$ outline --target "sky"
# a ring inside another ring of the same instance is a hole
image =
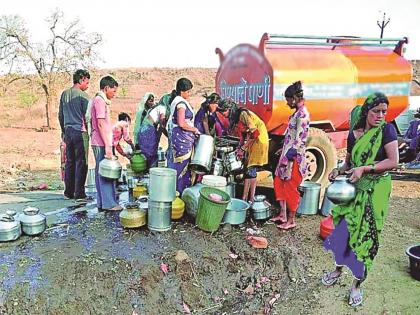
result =
[[[102,34],[104,40],[99,50],[102,60],[97,66],[102,68],[151,67],[218,67],[220,61],[214,51],[217,46],[225,53],[239,43],[248,43],[257,45],[263,33],[267,32],[276,34],[338,36],[346,35],[368,37],[379,37],[380,31],[376,21],[382,21],[384,11],[391,22],[384,28],[384,37],[409,37],[409,43],[406,47],[406,59],[420,59],[420,0],[288,0],[258,0],[120,0],[116,1],[104,0],[14,0],[1,7],[0,15],[19,15],[24,19],[32,37],[40,41],[47,39],[48,29],[45,19],[57,8],[63,12],[68,22],[78,17],[86,32],[97,32]]]

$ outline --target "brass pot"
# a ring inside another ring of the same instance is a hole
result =
[[[137,228],[146,225],[146,213],[147,212],[142,209],[140,209],[138,204],[136,203],[127,203],[122,211],[119,216],[121,225],[126,228]]]

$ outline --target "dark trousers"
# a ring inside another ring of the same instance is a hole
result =
[[[73,198],[85,198],[85,183],[88,169],[87,164],[83,137],[82,136],[82,132],[69,127],[65,128],[65,135],[64,140],[66,144],[66,155],[65,176],[64,180],[65,184],[64,194],[68,197]]]

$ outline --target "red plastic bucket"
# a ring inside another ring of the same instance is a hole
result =
[[[334,229],[333,218],[331,215],[321,220],[320,225],[320,235],[322,239],[324,239],[330,235]]]

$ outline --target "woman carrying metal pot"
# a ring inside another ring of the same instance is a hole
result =
[[[385,116],[387,112],[389,103],[388,98],[382,93],[377,92],[368,96],[363,105],[358,111],[353,111],[351,116],[358,116],[355,123],[348,136],[346,162],[338,169],[334,169],[329,176],[330,180],[334,180],[339,174],[348,174],[350,182],[356,186],[356,197],[349,204],[333,207],[332,212],[335,228],[331,235],[324,241],[324,246],[327,250],[331,250],[334,255],[336,267],[334,271],[326,273],[322,278],[322,283],[327,286],[334,285],[342,274],[342,267],[347,266],[352,273],[354,278],[351,288],[348,303],[352,306],[357,306],[361,304],[363,299],[363,292],[360,286],[365,279],[379,248],[379,238],[384,225],[388,210],[388,205],[391,189],[391,178],[388,172],[397,166],[398,160],[398,151],[397,134],[393,125],[385,122]]]
[[[280,156],[275,172],[274,183],[274,187],[276,199],[279,203],[280,209],[279,215],[271,219],[274,222],[279,221],[281,224],[276,227],[286,230],[292,229],[296,226],[295,219],[296,212],[300,201],[300,195],[298,188],[304,177],[307,169],[305,156],[306,144],[309,128],[309,114],[305,106],[301,81],[297,81],[288,87],[284,92],[287,104],[294,112],[289,118],[288,126]]]
[[[191,185],[191,172],[188,168],[191,158],[196,137],[201,132],[193,125],[194,117],[194,113],[193,109],[189,103],[190,95],[193,85],[189,79],[185,78],[180,78],[176,84],[176,90],[172,90],[170,114],[168,121],[168,135],[169,143],[167,155],[168,167],[175,169],[177,172],[177,191],[182,195],[183,190]]]
[[[269,140],[266,127],[263,121],[253,112],[245,108],[239,108],[233,103],[230,109],[230,124],[234,133],[240,138],[240,143],[238,149],[236,150],[236,154],[239,159],[244,159],[245,172],[244,187],[242,198],[241,200],[253,202],[254,199],[257,181],[257,172],[259,168],[268,163],[268,150]]]

